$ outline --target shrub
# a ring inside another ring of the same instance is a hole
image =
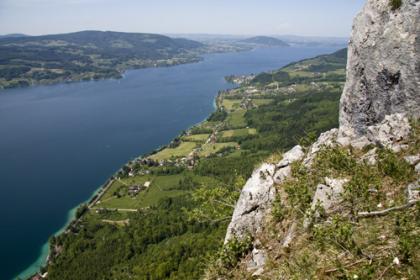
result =
[[[281,199],[279,196],[277,196],[273,204],[272,210],[271,213],[275,221],[280,222],[283,220],[287,212],[284,205],[282,204]]]
[[[245,256],[253,247],[252,243],[253,241],[252,236],[248,235],[241,239],[235,237],[224,245],[224,246],[219,254],[221,260],[223,264],[226,268],[231,268],[235,266],[241,258]]]
[[[413,170],[409,164],[403,160],[397,157],[397,155],[390,150],[380,150],[378,154],[379,160],[378,164],[379,170],[384,174],[382,175],[388,176],[397,181],[401,181],[403,182],[412,180],[413,175]]]
[[[332,218],[331,222],[324,222],[326,223],[316,225],[312,230],[312,235],[314,240],[321,250],[325,250],[328,245],[332,245],[340,249],[344,248],[352,251],[357,247],[353,238],[354,228],[350,221],[343,217],[337,215]]]
[[[353,174],[355,168],[357,164],[356,160],[353,157],[350,152],[345,149],[337,147],[332,148],[325,148],[321,150],[316,159],[316,165],[319,173],[322,173],[322,176],[332,175],[330,174],[333,170],[341,174]]]
[[[390,0],[389,4],[390,4],[392,10],[394,11],[400,8],[402,4],[402,0]]]

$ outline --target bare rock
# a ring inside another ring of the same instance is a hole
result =
[[[336,210],[337,206],[339,205],[342,200],[341,194],[342,194],[344,190],[343,186],[350,180],[346,179],[337,179],[325,178],[325,184],[319,184],[314,195],[311,207],[311,210],[314,211],[312,217],[306,217],[304,221],[304,227],[307,228],[311,223],[314,219],[318,219],[320,214],[316,207],[321,207],[325,210],[325,214],[329,214]]]
[[[285,248],[289,247],[293,240],[296,234],[297,223],[295,222],[294,221],[290,227],[289,227],[286,235],[282,243],[282,246]]]
[[[280,184],[286,180],[287,178],[291,176],[292,172],[291,166],[287,166],[282,168],[277,171],[276,172],[274,176],[274,181],[276,184]]]
[[[233,214],[232,219],[228,227],[225,239],[225,243],[232,239],[235,236],[239,238],[243,238],[247,234],[255,235],[261,228],[265,215],[270,208],[275,198],[275,190],[273,177],[276,165],[264,163],[261,167],[254,171],[250,179],[246,183],[241,193]]]
[[[289,177],[290,177],[292,172],[290,164],[297,161],[302,160],[305,154],[301,146],[297,145],[283,155],[283,159],[276,165],[277,168],[274,177],[274,181],[277,185],[283,182]]]
[[[255,276],[260,276],[264,271],[264,267],[267,259],[267,255],[265,251],[266,250],[254,248],[251,253],[251,259],[247,264],[247,270],[250,271],[254,271],[252,275]]]
[[[369,145],[373,143],[365,136],[361,136],[356,138],[351,141],[350,146],[356,149],[360,150]]]
[[[413,156],[408,156],[404,157],[404,160],[409,164],[413,166],[414,166],[418,163],[420,162],[420,155],[411,155]]]
[[[419,181],[412,183],[407,186],[407,198],[408,202],[410,202],[415,201],[420,199],[420,188]]]
[[[338,129],[332,129],[329,131],[325,132],[320,135],[318,139],[310,148],[303,162],[305,166],[310,167],[312,164],[318,152],[324,147],[330,147],[335,146],[337,142],[336,143],[338,133]]]
[[[420,0],[410,0],[402,1],[402,6],[393,12],[389,5],[389,0],[368,0],[363,10],[354,20],[353,29],[348,51],[347,79],[340,103],[340,132],[344,130],[351,130],[356,135],[365,135],[369,126],[375,125],[383,121],[386,115],[399,113],[403,113],[410,117],[420,118],[420,36]]]
[[[360,161],[364,162],[369,165],[375,165],[377,162],[377,148],[374,148],[370,150],[360,158]]]
[[[407,138],[411,131],[411,127],[408,118],[403,114],[394,114],[388,115],[379,124],[371,126],[367,128],[367,137],[373,142],[378,145],[386,147],[391,149],[396,152],[398,152],[402,149],[404,149],[405,145],[400,143],[402,140]]]
[[[416,173],[420,174],[420,163],[418,163],[415,167],[415,169]]]
[[[248,234],[254,236],[261,228],[266,213],[270,210],[275,197],[275,192],[274,183],[282,183],[287,177],[291,175],[291,169],[290,164],[303,158],[304,154],[302,147],[298,145],[293,148],[284,154],[282,160],[276,165],[264,163],[261,167],[254,171],[251,177],[245,185],[236,204],[232,219],[229,225],[225,239],[225,243],[235,236],[241,238]]]
[[[287,166],[296,161],[297,161],[301,160],[304,156],[305,155],[303,150],[301,146],[299,145],[296,146],[287,152],[283,155],[283,159],[276,165],[278,167],[276,168],[281,168]]]

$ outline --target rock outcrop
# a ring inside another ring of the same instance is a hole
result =
[[[395,10],[390,9],[390,0],[368,0],[363,10],[356,18],[353,25],[353,31],[349,45],[347,71],[347,79],[340,105],[340,131],[347,131],[347,134],[363,135],[367,133],[367,127],[374,125],[384,120],[387,114],[403,113],[415,117],[420,117],[420,74],[420,0],[403,0],[401,7]]]
[[[283,158],[277,165],[264,163],[261,167],[254,171],[251,177],[246,183],[241,193],[235,208],[231,222],[228,227],[227,233],[225,239],[225,243],[234,237],[241,238],[248,234],[255,236],[261,228],[265,216],[270,209],[271,205],[274,200],[276,195],[274,185],[282,182],[290,175],[291,171],[290,164],[303,158],[304,154],[301,146],[297,146],[283,155]]]

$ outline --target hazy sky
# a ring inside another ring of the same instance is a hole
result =
[[[365,0],[147,0],[0,0],[0,34],[14,33],[41,34],[61,33],[85,30],[107,30],[133,32],[168,33],[197,33],[257,35],[286,34],[321,36],[339,36],[346,37],[350,34],[352,19],[361,8]]]

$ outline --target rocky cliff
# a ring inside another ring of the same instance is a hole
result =
[[[389,0],[368,0],[362,12],[354,20],[353,30],[348,50],[347,81],[341,100],[340,113],[340,129],[352,129],[357,134],[366,134],[367,127],[381,122],[387,114],[404,113],[418,117],[420,116],[420,97],[419,93],[420,83],[420,35],[420,0],[403,0],[401,7],[392,10]]]
[[[322,134],[316,142],[308,147],[297,146],[285,154],[280,162],[273,164],[265,163],[255,171],[242,190],[226,235],[225,246],[250,242],[249,246],[233,246],[249,249],[236,268],[221,274],[220,278],[230,278],[259,277],[263,279],[297,279],[310,278],[335,279],[339,277],[370,279],[401,277],[414,277],[419,275],[419,202],[420,143],[418,119],[420,115],[420,62],[419,58],[420,38],[420,0],[403,0],[401,5],[388,0],[368,0],[363,10],[355,19],[348,54],[347,79],[340,105],[340,127]],[[401,230],[401,219],[407,222]],[[403,230],[405,235],[399,235]]]

